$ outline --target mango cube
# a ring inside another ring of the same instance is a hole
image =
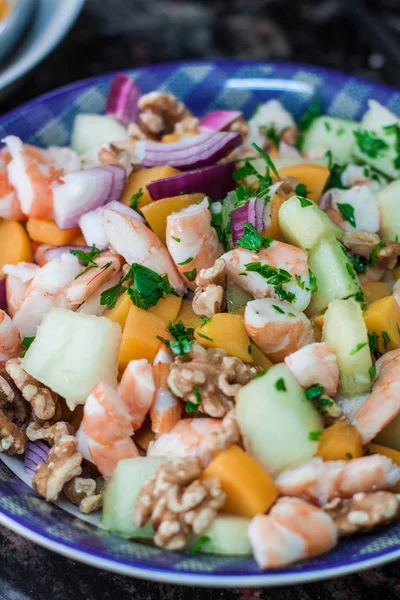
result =
[[[224,349],[227,353],[240,359],[244,362],[249,363],[253,362],[251,351],[250,341],[245,328],[243,316],[229,313],[219,313],[211,317],[209,321],[196,327],[194,335],[196,340],[201,344],[206,346]]]
[[[379,336],[377,340],[379,351],[383,353],[400,348],[400,308],[394,297],[390,295],[372,302],[367,308],[363,316],[369,333],[374,333]]]

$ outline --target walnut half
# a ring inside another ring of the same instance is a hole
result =
[[[90,478],[75,477],[64,485],[63,491],[70,502],[79,507],[80,511],[85,514],[88,514],[96,511],[100,509],[102,505],[102,494],[97,492],[97,485],[95,480]]]
[[[25,433],[5,415],[5,413],[0,408],[0,452],[3,452],[9,455],[22,454],[26,451],[27,443],[27,437]]]
[[[213,266],[207,269],[201,269],[196,278],[196,288],[194,298],[192,304],[193,311],[197,314],[209,317],[222,311],[226,302],[226,295],[225,291],[227,282],[226,267],[224,259],[220,258],[215,261]]]

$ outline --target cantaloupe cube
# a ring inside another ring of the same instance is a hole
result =
[[[192,301],[187,299],[182,299],[181,307],[177,317],[176,318],[175,322],[182,321],[186,328],[196,328],[200,323],[198,315],[193,311],[192,305]]]
[[[125,369],[128,364],[131,360],[144,358],[152,362],[157,352],[160,345],[160,341],[157,336],[165,338],[166,334],[166,323],[150,312],[132,305],[129,310],[123,331],[118,358],[119,366],[121,370]]]
[[[27,230],[30,237],[33,241],[56,246],[68,245],[72,243],[73,239],[77,237],[80,233],[79,227],[67,230],[62,230],[58,228],[56,224],[52,221],[31,218],[27,222]]]
[[[129,311],[132,306],[132,302],[130,298],[127,293],[123,293],[118,299],[114,307],[112,308],[107,308],[103,314],[103,316],[108,318],[112,321],[120,324],[123,330]]]
[[[212,317],[209,321],[196,327],[195,332],[195,339],[200,343],[206,346],[219,348],[223,349],[231,355],[239,358],[244,362],[249,363],[253,362],[251,351],[250,341],[244,325],[244,320],[242,316],[229,313],[218,313]]]
[[[204,198],[204,194],[200,193],[196,193],[192,194],[183,194],[178,196],[162,199],[157,201],[153,201],[142,208],[142,213],[152,229],[164,244],[166,240],[166,230],[167,218],[171,213],[180,211],[180,210],[198,202]]]
[[[16,264],[20,262],[32,262],[32,247],[28,236],[22,224],[17,221],[11,221],[5,220],[0,223],[0,275],[3,274],[2,267],[6,264]]]
[[[174,323],[176,319],[181,307],[182,302],[182,298],[173,294],[169,294],[158,301],[157,304],[147,310],[162,320],[168,325],[170,322]]]
[[[388,351],[400,348],[400,308],[393,296],[391,295],[375,301],[369,305],[364,313],[364,320],[369,333],[376,333],[378,336],[378,345],[380,352],[384,353]]]
[[[290,176],[297,179],[306,186],[307,192],[306,197],[318,203],[330,174],[330,171],[328,167],[316,164],[298,163],[300,164],[294,165],[286,166],[279,169],[279,173],[280,177],[286,176]]]
[[[121,329],[119,325],[105,318],[75,312],[59,308],[53,308],[44,318],[38,329],[35,339],[24,358],[22,365],[26,372],[65,398],[69,407],[73,409],[76,405],[84,403],[95,385],[100,381],[116,388],[117,380],[117,360],[118,350],[121,338]]]
[[[355,427],[344,421],[340,421],[323,430],[320,440],[317,453],[323,460],[342,460],[363,457],[363,451],[361,435]]]
[[[263,230],[262,233],[265,236],[274,239],[280,239],[279,209],[284,202],[288,199],[277,194],[275,194],[271,200],[271,221],[269,227]]]
[[[218,454],[203,472],[202,478],[217,477],[221,480],[221,485],[227,496],[223,509],[227,513],[251,518],[257,514],[263,514],[272,506],[278,495],[278,490],[272,478],[262,465],[238,446],[234,445]]]
[[[368,305],[375,301],[390,295],[391,291],[388,284],[383,281],[375,282],[377,281],[372,281],[367,283],[362,286],[365,301]]]
[[[146,187],[152,181],[169,177],[178,174],[180,171],[170,166],[157,166],[157,167],[141,169],[137,171],[133,171],[129,177],[123,194],[121,200],[126,205],[130,206],[132,197],[142,189],[142,194],[138,201],[137,207],[140,209],[153,201],[149,194]]]

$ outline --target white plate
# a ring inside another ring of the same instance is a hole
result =
[[[82,8],[85,0],[39,0],[32,24],[27,33],[23,43],[4,65],[0,72],[0,90],[3,90],[34,68],[59,42],[66,34],[74,22]]]

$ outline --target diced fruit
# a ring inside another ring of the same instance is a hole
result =
[[[314,315],[327,308],[330,302],[336,299],[340,299],[347,298],[356,294],[361,290],[361,284],[345,252],[340,243],[336,240],[334,236],[330,236],[320,240],[320,241],[309,254],[309,267],[316,277],[317,287],[317,291],[313,293],[310,305],[307,310],[307,314]]]
[[[390,183],[376,192],[375,196],[380,215],[380,231],[381,237],[385,240],[395,241],[400,239],[400,204],[398,200],[400,195],[400,180],[397,180]]]
[[[249,301],[253,300],[253,296],[244,290],[237,284],[231,280],[228,279],[226,292],[227,296],[227,308],[228,312],[236,314],[239,309],[244,307]]]
[[[204,324],[197,326],[195,330],[195,338],[200,344],[211,347],[222,348],[229,354],[238,358],[247,363],[252,362],[252,357],[249,351],[250,345],[250,341],[245,328],[243,316],[226,313],[218,313],[212,317],[210,321]]]
[[[180,141],[181,137],[182,136],[178,133],[174,133],[170,134],[167,134],[163,135],[162,140],[163,143],[171,143]]]
[[[123,293],[118,299],[114,307],[106,309],[103,315],[112,321],[120,324],[122,329],[124,328],[125,324],[129,311],[132,306],[132,302],[130,298],[127,293]]]
[[[199,317],[193,310],[192,305],[192,301],[187,299],[183,299],[182,301],[180,310],[176,318],[175,322],[182,321],[186,328],[196,328],[199,324]]]
[[[382,281],[379,282],[373,281],[367,283],[362,286],[365,302],[368,304],[370,304],[377,300],[378,300],[390,295],[391,292],[389,286],[386,282]]]
[[[127,538],[132,538],[151,539],[154,535],[154,531],[150,523],[140,528],[135,523],[133,519],[133,509],[143,484],[153,477],[156,470],[166,459],[162,457],[137,457],[120,461],[110,480],[106,483],[103,499],[103,504],[102,525],[108,530]]]
[[[271,200],[271,214],[270,212],[271,221],[270,225],[265,229],[261,232],[264,236],[269,237],[273,239],[280,239],[281,235],[279,220],[279,212],[282,205],[287,199],[286,197],[275,194]]]
[[[257,514],[266,513],[278,496],[278,490],[269,474],[259,462],[235,444],[230,447],[217,455],[204,471],[202,477],[218,477],[227,496],[223,509],[227,513],[251,518]]]
[[[75,228],[68,230],[60,230],[53,221],[49,221],[31,218],[26,222],[27,230],[31,240],[42,243],[57,246],[71,244],[75,237],[80,234],[79,228]]]
[[[156,336],[165,337],[166,333],[166,323],[153,314],[147,311],[132,305],[129,310],[123,331],[121,343],[118,358],[119,366],[121,370],[125,369],[127,365],[131,360],[145,358],[152,362],[154,359],[160,345],[160,341]]]
[[[219,514],[205,531],[198,535],[191,538],[191,547],[195,549],[197,540],[200,540],[198,552],[201,553],[236,556],[247,556],[251,555],[251,548],[247,532],[251,521],[248,518],[225,514]]]
[[[71,241],[71,245],[80,245],[84,246],[86,245],[86,241],[79,228],[79,231],[74,237]]]
[[[371,381],[372,363],[368,340],[368,335],[360,304],[353,297],[345,300],[336,300],[331,302],[324,316],[323,341],[329,345],[336,357],[340,372],[339,389],[344,397],[358,396],[370,391],[372,385]]]
[[[394,297],[390,295],[375,301],[369,305],[364,313],[364,320],[369,333],[374,333],[378,335],[378,347],[381,353],[400,348],[400,308]]]
[[[22,365],[26,372],[65,398],[70,409],[79,404],[84,404],[93,387],[100,382],[106,383],[115,388],[117,381],[117,363],[116,359],[121,336],[121,330],[120,326],[103,317],[98,317],[59,308],[53,308],[44,318],[38,329],[35,339],[24,358]]]
[[[32,249],[29,238],[22,224],[17,221],[11,221],[5,220],[0,223],[0,275],[3,274],[2,267],[6,264],[16,264],[20,262],[32,262]]]
[[[400,125],[400,119],[386,108],[374,100],[369,100],[369,108],[365,114],[359,126],[359,131],[355,139],[355,143],[353,147],[353,155],[362,163],[366,163],[370,165],[378,171],[394,179],[400,178],[400,167],[398,159],[398,129]]]
[[[279,211],[279,220],[281,233],[285,241],[308,251],[314,248],[321,239],[331,234],[340,240],[344,234],[343,230],[333,223],[325,212],[320,209],[317,205],[313,203],[302,206],[301,200],[295,196],[284,202]]]
[[[88,114],[80,113],[75,119],[71,140],[71,147],[79,154],[85,154],[99,149],[104,144],[117,141],[129,140],[130,139],[126,128],[120,124],[117,120],[110,116],[94,114]]]
[[[317,315],[315,316],[310,318],[311,323],[313,327],[315,339],[316,342],[320,342],[322,338],[322,332],[324,321],[324,315]]]
[[[168,166],[157,166],[159,167],[148,168],[144,168],[137,171],[133,171],[129,177],[123,194],[121,200],[126,205],[130,206],[131,204],[132,197],[142,191],[142,193],[138,199],[137,208],[141,209],[153,201],[147,190],[147,185],[153,181],[169,177],[179,173],[178,169]]]
[[[266,369],[272,366],[273,364],[264,352],[252,341],[250,341],[251,350],[251,354],[253,359],[253,365],[256,366],[263,368],[261,369]]]
[[[303,152],[309,153],[314,150],[321,148],[331,151],[333,162],[343,165],[350,162],[351,155],[355,140],[354,133],[359,127],[359,123],[351,120],[334,118],[329,116],[321,116],[314,120],[304,136],[302,148]]]
[[[152,229],[164,244],[166,240],[166,228],[167,218],[171,213],[179,211],[191,205],[199,202],[204,198],[204,194],[197,193],[195,194],[184,194],[177,196],[154,201],[152,201],[142,208],[143,215]]]
[[[269,473],[274,477],[282,470],[308,461],[317,451],[318,443],[318,435],[322,426],[321,417],[311,403],[305,396],[304,392],[286,365],[278,364],[272,367],[263,375],[254,379],[239,391],[236,408],[238,423],[243,436],[245,449],[266,468]]]
[[[306,186],[307,192],[306,197],[318,203],[321,197],[330,173],[330,171],[328,167],[320,165],[305,163],[300,163],[300,164],[284,167],[279,170],[280,177],[286,176],[290,176],[297,179]]]
[[[303,158],[297,157],[292,157],[274,158],[273,162],[279,174],[281,174],[281,170],[291,166],[296,166],[305,163],[309,165],[319,165],[327,167],[329,163],[329,159],[325,156],[321,158],[313,159]],[[256,159],[251,161],[253,166],[260,174],[264,176],[266,172],[266,162],[262,159]],[[257,185],[257,178],[253,175],[249,175],[244,180],[247,186],[251,187]]]
[[[342,460],[363,457],[363,450],[361,436],[356,428],[345,421],[340,421],[323,430],[319,443],[317,455],[323,459],[328,461],[333,460]]]
[[[392,460],[395,465],[400,466],[400,451],[394,449],[380,444],[373,443],[369,443],[366,448],[367,454],[377,454],[385,456]],[[396,493],[400,493],[400,482],[398,482],[393,490]]]
[[[167,324],[171,321],[171,322],[175,322],[176,319],[181,307],[182,302],[182,298],[180,296],[176,296],[172,294],[168,294],[168,295],[158,301],[156,305],[149,308],[148,311],[156,316]]]

